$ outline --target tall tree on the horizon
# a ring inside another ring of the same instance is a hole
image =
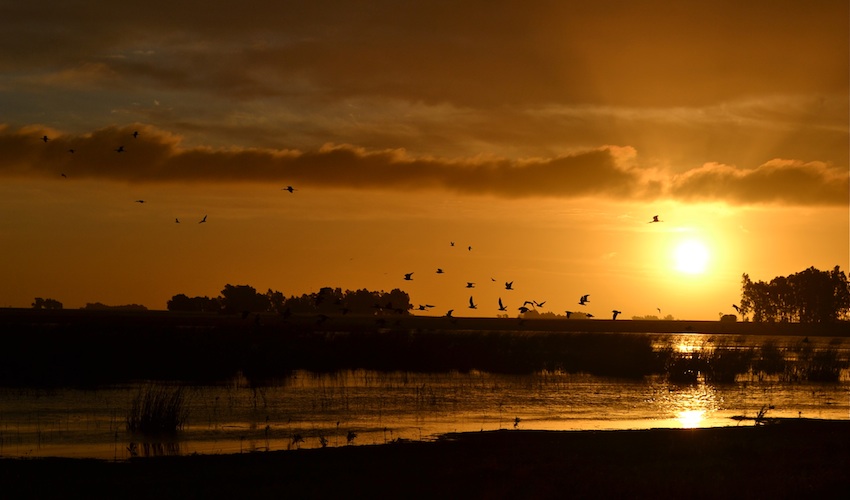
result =
[[[850,285],[845,274],[838,265],[830,271],[821,271],[813,267],[786,277],[778,276],[767,283],[763,281],[753,282],[745,272],[742,277],[742,293],[740,311],[745,318],[752,312],[754,322],[781,322],[826,323],[846,319],[850,313]]]

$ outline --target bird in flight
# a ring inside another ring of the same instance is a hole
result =
[[[134,131],[132,135],[135,138],[137,138],[139,134],[139,132],[138,131]]]
[[[543,307],[546,302],[547,301],[543,301],[538,303],[537,301],[533,301],[534,305],[537,307]]]
[[[51,139],[47,138],[49,137],[45,135],[41,138],[42,141],[46,143],[47,142]]]
[[[207,220],[207,215],[206,215],[202,218],[203,219],[199,221],[199,225],[201,223],[205,223]]]
[[[145,200],[139,199],[140,200],[135,200],[136,203],[140,203],[141,204],[145,203]]]
[[[471,309],[477,309],[477,305],[474,303],[473,298],[474,297],[470,296],[469,301],[469,306],[467,306]]]
[[[499,311],[505,311],[507,310],[506,306],[504,306],[501,298],[498,299],[499,307]]]
[[[73,154],[74,152],[75,154],[75,149],[69,149],[68,152]]]
[[[124,148],[123,146],[120,146],[114,150],[118,153],[121,153],[125,152]]]
[[[445,317],[450,318],[452,318],[452,314],[454,310],[453,309],[449,309],[451,310],[448,310],[445,316]]]
[[[411,273],[407,273],[404,275],[404,279],[407,280],[412,280],[412,274],[414,274],[412,271]]]
[[[442,268],[438,268],[436,271],[437,274],[443,274],[444,272]]]
[[[589,294],[586,294],[580,297],[579,303],[580,305],[584,305],[589,301],[588,296],[589,298]]]
[[[617,310],[614,310],[612,311],[613,315],[613,320],[616,320],[618,315],[621,314],[621,311]]]
[[[283,188],[280,189],[282,190],[289,191],[287,192],[293,193],[296,189],[291,186],[287,186]]]
[[[567,310],[566,312],[565,310],[566,316],[566,318],[569,319],[572,313],[572,311]]]
[[[467,282],[466,288],[473,288],[475,287],[475,283],[473,282]]]
[[[179,219],[177,218],[175,218],[175,223],[180,223]]]
[[[521,306],[517,309],[521,312],[519,313],[524,313],[522,314],[529,312],[530,309],[529,308],[524,306]]]
[[[451,241],[450,243],[450,247],[451,245],[452,247],[455,246],[455,242],[453,241]]]
[[[67,175],[64,173],[59,174],[64,178],[67,178]]]
[[[426,305],[420,305],[418,306],[418,310],[422,311],[435,307],[435,306],[428,304],[424,304]]]
[[[505,285],[505,289],[508,290],[513,290],[512,285],[513,287],[513,281],[509,282],[506,282]]]
[[[734,304],[732,304],[732,306],[736,311],[740,313],[740,307],[738,305]]]
[[[468,246],[468,251],[471,251],[472,247],[470,246]]]
[[[592,314],[588,313],[584,315],[586,316],[585,317],[589,319],[589,318],[593,318],[594,316]]]
[[[654,223],[661,222],[663,221],[659,220],[659,216],[658,215],[654,215],[652,220],[647,223]]]

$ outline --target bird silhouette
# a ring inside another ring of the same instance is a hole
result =
[[[47,142],[51,139],[47,138],[49,137],[45,135],[41,138],[42,141],[46,143]]]
[[[533,301],[534,305],[537,307],[543,307],[546,302],[546,301],[539,302]]]
[[[580,305],[584,305],[589,301],[588,296],[589,298],[589,294],[586,294],[580,297],[579,303]]]
[[[616,320],[618,315],[621,314],[621,311],[617,310],[614,310],[612,311],[613,315],[612,319],[615,320]]]
[[[291,186],[286,186],[288,187],[281,188],[281,190],[285,190],[291,193],[293,193],[296,189]]]
[[[179,219],[177,218],[175,218],[175,223],[180,223]]]
[[[470,296],[469,301],[469,306],[467,306],[471,309],[477,309],[477,305],[474,303],[473,298],[474,297]]]
[[[585,318],[593,318],[594,316],[592,314],[588,313],[584,315],[587,317]]]
[[[507,310],[506,306],[504,306],[501,298],[498,299],[499,306],[498,310],[501,311],[505,311]]]
[[[443,274],[444,272],[442,268],[438,268],[436,271],[437,274]]]
[[[418,310],[422,311],[435,307],[434,305],[426,304],[424,305],[420,305],[418,306]]]
[[[455,309],[451,309],[449,310],[448,310],[445,316],[446,317],[448,318],[452,318],[452,314],[454,310]]]
[[[139,136],[139,132],[138,131],[134,131],[132,135],[135,139],[136,138]]]
[[[203,219],[199,221],[199,225],[201,223],[205,223],[207,220],[207,215],[206,215],[202,218]]]
[[[60,177],[67,178],[67,175],[64,173],[59,174],[62,176]]]
[[[407,280],[412,280],[412,274],[414,274],[412,271],[411,273],[407,273],[404,275],[404,279]]]
[[[136,203],[140,203],[141,204],[145,203],[145,200],[139,199],[140,200],[135,200]]]
[[[68,152],[72,154],[75,153],[75,149],[69,149]]]
[[[475,287],[475,283],[473,282],[467,282],[466,287],[467,288],[473,288]]]
[[[472,247],[470,246],[468,246],[468,251],[471,251]]]
[[[519,313],[526,313],[530,310],[529,308],[524,306],[521,306],[517,309],[521,312]]]
[[[658,215],[654,215],[652,220],[647,222],[650,223],[654,223],[661,222],[663,221],[659,220],[659,216]]]
[[[567,310],[566,312],[565,310],[566,316],[566,318],[569,319],[572,313],[572,311]]]
[[[732,306],[736,311],[740,313],[740,307],[738,305],[734,304]]]
[[[512,285],[513,287],[513,281],[509,282],[506,282],[505,285],[505,289],[508,290],[513,290]]]
[[[454,247],[455,246],[455,242],[453,241],[451,241],[450,244],[450,246]]]
[[[124,147],[125,146],[120,146],[114,150],[118,153],[122,153],[125,152]]]

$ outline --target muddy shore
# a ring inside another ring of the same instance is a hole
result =
[[[376,445],[229,455],[144,458],[123,462],[65,459],[0,459],[0,478],[6,498],[51,498],[81,495],[90,498],[502,498],[799,498],[835,497],[850,490],[850,421],[792,420],[756,427],[751,422],[728,428],[624,431],[566,432],[509,430],[449,435],[435,442],[408,442]]]

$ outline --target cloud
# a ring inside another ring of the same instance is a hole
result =
[[[850,200],[847,168],[841,169],[830,166],[822,162],[805,162],[797,160],[775,159],[753,169],[740,169],[727,165],[712,163],[686,172],[673,178],[670,193],[674,198],[691,201],[723,200],[735,204],[781,203],[799,205],[847,205]]]
[[[83,135],[64,134],[44,127],[31,126],[13,130],[9,126],[0,127],[0,176],[58,176],[61,172],[73,178],[93,178],[127,182],[206,183],[253,182],[356,189],[421,190],[428,189],[513,198],[522,197],[644,199],[667,197],[689,201],[723,201],[733,204],[777,203],[818,205],[847,203],[848,172],[819,162],[775,160],[754,169],[739,169],[730,165],[710,164],[671,177],[656,169],[642,168],[632,147],[604,146],[563,155],[535,158],[512,158],[489,156],[446,158],[411,155],[403,149],[369,149],[346,144],[328,145],[312,150],[233,147],[223,148],[184,146],[182,137],[151,126],[137,125],[126,127],[108,127]],[[137,129],[141,133],[137,139],[132,136]],[[45,143],[41,139],[45,134],[51,139]]]

